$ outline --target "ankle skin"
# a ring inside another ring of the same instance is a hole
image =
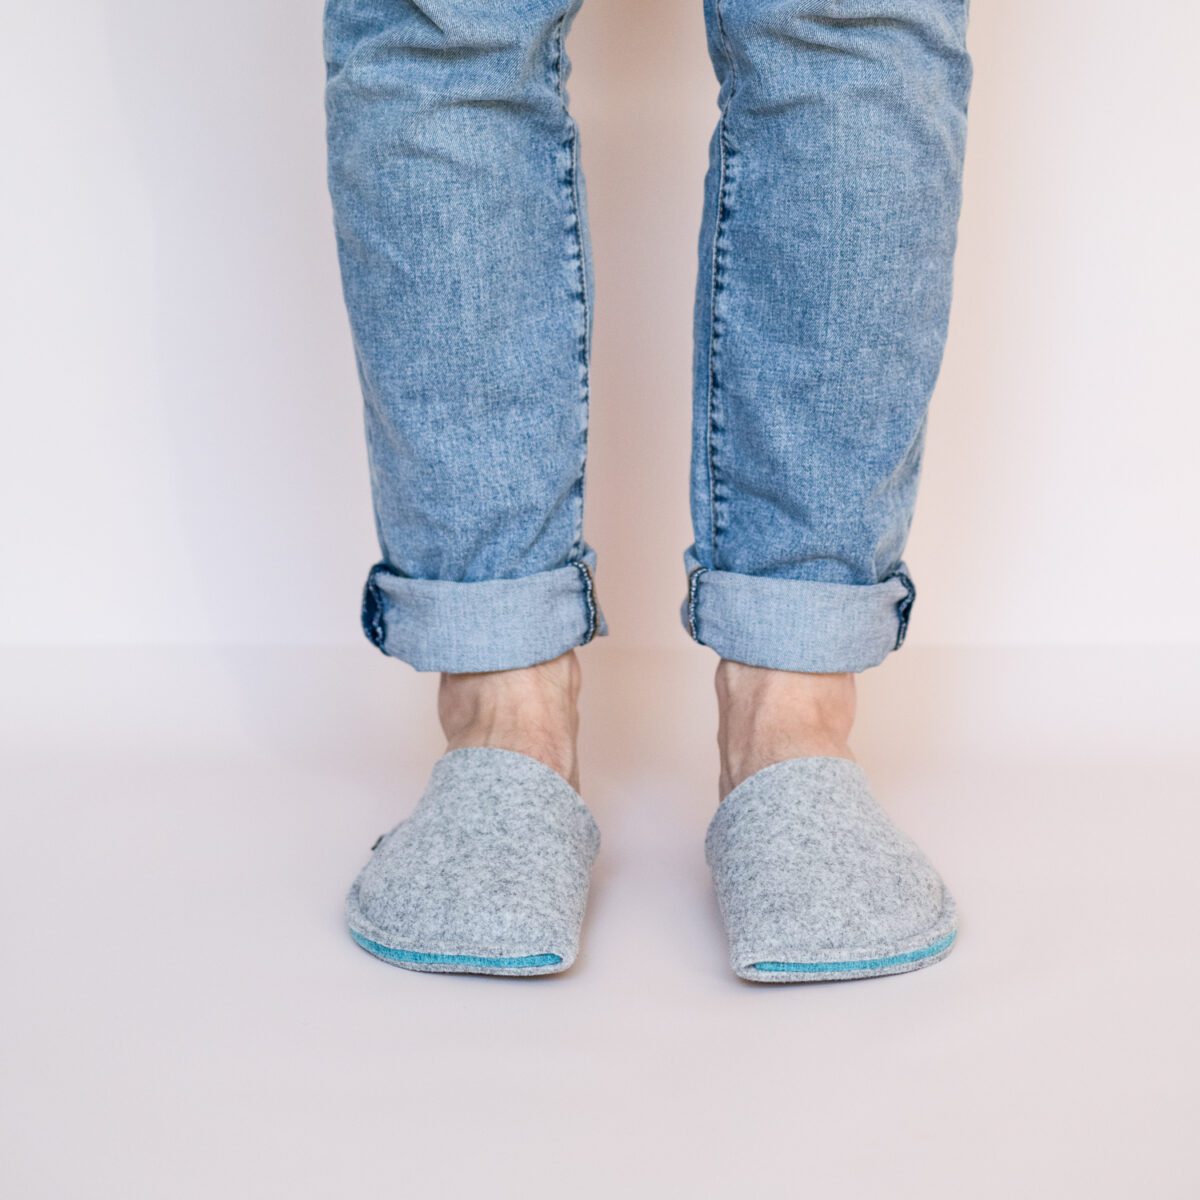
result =
[[[438,712],[449,750],[473,747],[505,749],[531,756],[553,769],[578,791],[579,783],[576,744],[578,729],[578,698],[581,686],[581,671],[573,650],[556,659],[527,668],[506,671],[469,674],[442,674],[439,688]]]
[[[821,756],[855,759],[848,743],[857,710],[854,674],[811,674],[764,668],[723,660],[718,665],[714,681],[719,710],[718,742],[721,758],[720,791],[721,798],[762,768],[791,758]]]

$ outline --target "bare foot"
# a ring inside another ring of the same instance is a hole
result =
[[[577,702],[582,676],[574,650],[558,658],[527,668],[493,672],[441,675],[437,709],[449,750],[467,747],[487,747],[511,750],[536,758],[564,777],[578,791],[579,785],[576,739],[578,728]]]
[[[717,667],[715,682],[719,707],[718,741],[721,759],[720,794],[722,798],[746,778],[768,765],[791,758],[813,756],[854,757],[847,743],[855,717],[855,682],[853,674],[813,674],[763,668],[722,660]]]

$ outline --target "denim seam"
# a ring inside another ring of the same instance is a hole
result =
[[[718,301],[722,291],[722,240],[728,208],[728,188],[732,155],[728,135],[728,114],[736,88],[736,67],[722,16],[722,0],[714,0],[714,10],[718,34],[729,72],[729,85],[718,124],[717,136],[720,164],[714,219],[709,310],[709,343],[706,409],[706,447],[710,517],[710,551],[714,568],[719,568],[717,540],[719,530],[716,470],[715,428],[718,396],[717,373],[717,354],[721,325],[718,314]]]
[[[688,611],[689,632],[694,640],[702,644],[698,631],[697,616],[698,589],[700,578],[705,572],[706,568],[701,567],[694,569],[689,578]]]
[[[898,629],[894,649],[899,649],[905,640],[911,612],[916,594],[915,586],[907,572],[901,569],[896,569],[889,578],[894,578],[900,581],[906,589],[906,595],[897,602]]]
[[[368,481],[373,500],[385,492],[378,465],[382,457],[378,449],[378,443],[370,410],[375,404],[373,391],[369,384],[363,356],[360,352],[357,338],[352,336],[354,359],[361,391],[364,398],[363,413],[364,438],[367,449]],[[384,564],[391,558],[379,505],[375,502],[372,506],[374,528]]]
[[[385,606],[376,578],[382,572],[399,575],[386,564],[381,562],[372,567],[363,590],[361,613],[361,623],[368,640],[383,652],[387,634],[384,612]]]
[[[566,194],[572,221],[568,232],[569,248],[578,265],[578,289],[575,298],[579,307],[580,329],[578,343],[578,357],[580,372],[580,388],[579,401],[583,409],[580,464],[577,478],[572,489],[572,498],[576,512],[575,533],[570,556],[575,557],[583,553],[583,523],[584,489],[588,450],[590,371],[590,298],[588,294],[584,241],[582,227],[583,216],[579,185],[580,164],[578,126],[570,114],[566,96],[563,69],[566,29],[569,13],[564,11],[556,26],[553,71],[557,93],[568,132],[564,148],[568,154],[566,176],[560,180]]]
[[[817,412],[822,407],[830,379],[836,376],[833,366],[834,354],[831,345],[831,335],[834,325],[835,303],[839,293],[838,280],[842,265],[842,239],[841,232],[845,225],[845,185],[841,166],[844,156],[844,130],[840,105],[834,102],[831,106],[832,144],[829,160],[829,172],[838,182],[835,202],[830,207],[829,243],[832,257],[827,280],[827,290],[822,307],[824,318],[820,335],[816,377],[812,390],[812,402]]]
[[[587,627],[581,645],[585,645],[593,639],[596,633],[598,622],[597,609],[594,596],[594,586],[591,573],[586,564],[581,561],[576,561],[572,563],[581,574],[583,586],[583,596],[587,621]]]

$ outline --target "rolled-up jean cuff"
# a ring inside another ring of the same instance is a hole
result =
[[[685,558],[690,589],[680,611],[684,626],[695,640],[715,650],[722,658],[757,666],[815,673],[858,672],[878,664],[903,642],[916,590],[903,563],[878,584],[857,585],[760,577],[703,568],[690,552]]]
[[[518,578],[462,582],[408,578],[381,562],[372,569],[364,589],[362,619],[364,633],[384,653],[407,662],[418,670],[463,673],[513,669],[547,661],[607,633],[606,623],[597,603],[593,584],[595,555],[589,548],[581,557],[560,568]]]

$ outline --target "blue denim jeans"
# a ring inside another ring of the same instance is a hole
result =
[[[683,622],[692,637],[730,660],[802,672],[861,671],[903,642],[915,591],[902,557],[915,500],[929,400],[940,365],[948,317],[970,78],[965,41],[967,0],[703,0],[709,47],[721,86],[705,190],[696,299],[691,494],[694,541],[684,554]],[[581,0],[328,0],[325,22],[330,183],[345,292],[363,392],[380,557],[364,590],[363,625],[377,647],[423,670],[463,672],[517,668],[555,657],[607,631],[594,588],[595,553],[582,537],[593,281],[578,130],[567,109],[565,37]]]

